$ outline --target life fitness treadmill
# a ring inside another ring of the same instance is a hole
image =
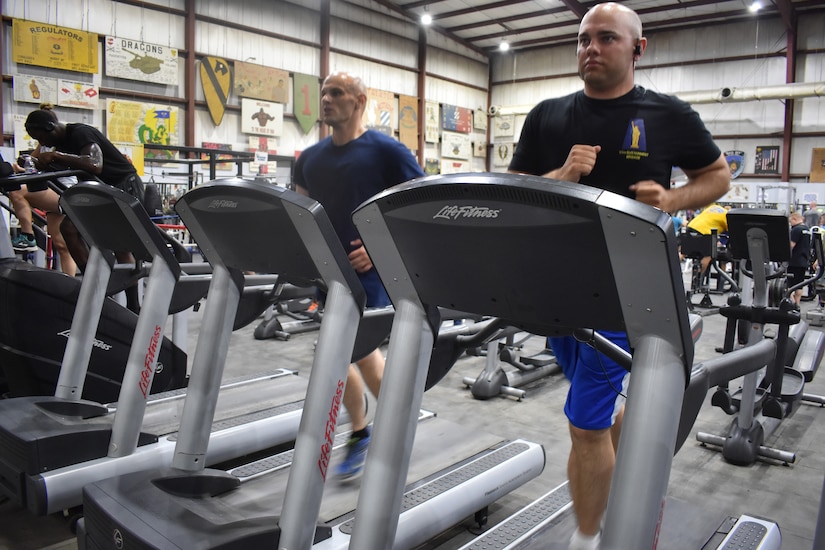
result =
[[[94,483],[84,488],[84,517],[78,525],[78,545],[89,549],[128,548],[346,548],[350,543],[352,513],[358,497],[358,486],[325,479],[341,434],[335,433],[351,351],[365,294],[322,207],[310,198],[278,187],[247,181],[226,182],[216,181],[192,190],[180,199],[175,208],[215,268],[215,273],[243,270],[276,271],[289,282],[305,281],[326,289],[328,294],[314,358],[303,417],[289,469],[276,457],[266,459],[268,470],[248,473],[256,463],[230,471],[204,469],[198,460],[203,448],[203,437],[184,427],[188,413],[198,420],[209,417],[208,403],[186,403],[179,444],[170,468],[124,475]],[[417,440],[396,453],[413,455],[411,468],[400,471],[400,463],[389,465],[398,477],[392,482],[406,488],[403,527],[394,547],[410,549],[467,518],[542,472],[545,456],[540,445],[476,432],[419,411],[420,404],[405,396],[391,406],[403,409],[402,419],[419,426]],[[404,364],[395,365],[399,352],[415,358],[424,354],[419,334],[393,334],[385,375]],[[237,239],[252,232],[279,237],[261,240],[258,255],[244,255],[237,250]],[[214,385],[215,373],[193,371],[190,384]],[[422,376],[417,394],[423,393],[425,384]],[[387,385],[382,385],[381,403]]]
[[[175,442],[185,392],[178,391],[149,395],[156,367],[159,348],[172,297],[181,274],[180,266],[137,199],[120,190],[101,183],[78,183],[64,193],[60,203],[90,246],[90,253],[55,395],[50,397],[25,397],[0,400],[0,490],[14,502],[42,516],[80,505],[82,487],[92,481],[169,462]],[[307,381],[284,369],[233,383],[222,395],[218,423],[204,425],[211,441],[207,462],[219,462],[292,441],[297,431]],[[151,261],[151,269],[116,408],[81,399],[87,367],[113,263],[112,250],[130,250],[138,261]],[[218,353],[205,347],[195,352],[202,355]]]

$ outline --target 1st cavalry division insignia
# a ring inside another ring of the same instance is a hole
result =
[[[202,59],[200,67],[200,72],[203,91],[208,108],[213,121],[216,126],[221,123],[225,110],[226,105],[232,85],[232,74],[229,65],[225,59],[208,56]]]

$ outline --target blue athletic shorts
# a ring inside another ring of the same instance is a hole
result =
[[[384,307],[390,305],[390,300],[386,291],[375,269],[371,269],[365,273],[359,273],[358,276],[366,293],[366,307],[375,308]]]
[[[629,380],[628,371],[607,357],[597,352],[590,346],[577,340],[571,336],[547,338],[549,343],[565,375],[571,383],[564,409],[565,414],[572,425],[580,429],[591,430],[605,429],[611,427],[625,400],[619,393],[626,394],[626,387]],[[626,333],[603,331],[601,334],[626,350],[630,350]]]
[[[365,307],[370,308],[379,308],[389,306],[391,302],[385,289],[375,269],[372,269],[365,273],[359,273],[357,274],[366,294],[366,302]],[[322,304],[326,299],[326,293],[318,290],[315,295]]]

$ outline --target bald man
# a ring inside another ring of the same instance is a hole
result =
[[[680,100],[635,86],[634,68],[648,46],[639,17],[634,11],[615,2],[594,5],[584,16],[580,24],[577,49],[578,73],[584,84],[583,90],[561,98],[542,101],[528,114],[509,171],[586,184],[627,196],[671,213],[702,207],[715,201],[730,188],[730,172],[722,155],[696,112]],[[629,375],[621,366],[571,338],[551,338],[551,346],[571,383],[565,407],[571,438],[568,474],[578,528],[571,539],[570,548],[578,550],[599,548],[600,522],[607,503]],[[670,188],[671,172],[674,166],[682,167],[689,181],[679,188]],[[629,351],[627,336],[624,332],[603,332],[605,336]]]
[[[325,209],[367,294],[367,307],[383,307],[391,303],[351,220],[352,211],[370,197],[389,187],[424,175],[409,149],[396,140],[379,132],[366,129],[362,122],[367,99],[365,84],[359,77],[343,72],[330,74],[325,80],[321,90],[321,119],[332,128],[332,135],[302,152],[295,164],[294,177],[296,190],[318,201]],[[343,401],[351,420],[353,432],[348,445],[346,458],[336,468],[336,475],[343,480],[358,477],[362,472],[370,437],[363,395],[365,382],[374,396],[378,395],[384,368],[384,358],[380,348],[356,362],[357,368],[350,366]]]

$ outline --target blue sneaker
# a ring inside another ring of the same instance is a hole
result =
[[[356,439],[350,439],[347,445],[347,457],[335,468],[335,473],[338,478],[342,480],[348,480],[356,478],[362,473],[370,440],[369,436]]]
[[[38,248],[35,239],[27,235],[21,233],[12,239],[12,245],[14,250],[20,252],[30,252],[37,251]]]

